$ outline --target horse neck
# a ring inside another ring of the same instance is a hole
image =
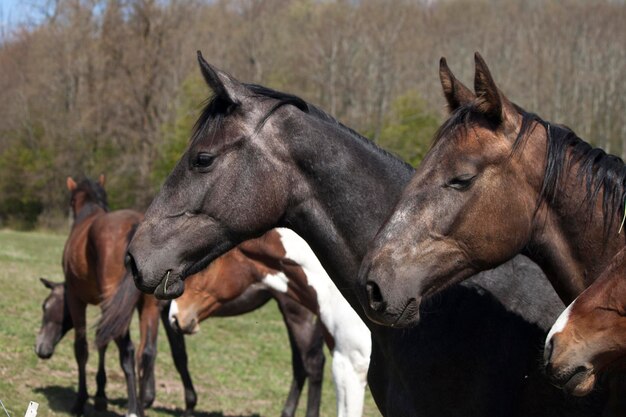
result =
[[[291,138],[289,149],[299,171],[295,174],[306,189],[293,206],[286,213],[284,225],[299,234],[309,245],[342,294],[363,319],[368,323],[353,291],[361,261],[370,242],[390,212],[414,172],[412,168],[390,155],[376,149],[374,145],[356,137],[346,129],[312,117],[307,118],[308,125],[301,129],[302,133]]]
[[[603,191],[602,189],[591,207],[586,204],[588,200],[586,185],[578,179],[578,164],[574,164],[571,168],[565,171],[559,188],[554,197],[543,202],[535,217],[535,224],[530,243],[526,248],[525,253],[542,268],[564,302],[569,304],[586,288],[594,282],[619,250],[624,247],[624,236],[618,236],[617,232],[621,219],[616,210],[612,225],[607,235],[606,218],[602,205]]]
[[[107,211],[98,204],[94,202],[90,201],[86,202],[76,215],[72,226],[73,228],[83,223],[86,219],[93,218],[97,215],[105,214]]]

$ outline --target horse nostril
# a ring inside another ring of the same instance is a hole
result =
[[[383,297],[379,287],[376,283],[372,281],[368,281],[366,284],[366,289],[370,308],[375,311],[380,312],[385,311],[387,304]]]

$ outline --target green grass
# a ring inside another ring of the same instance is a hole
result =
[[[72,346],[73,332],[68,333],[58,346],[53,357],[46,361],[38,359],[32,349],[41,319],[41,303],[49,292],[37,280],[42,275],[58,282],[63,280],[60,262],[66,236],[47,233],[0,230],[0,398],[13,417],[22,417],[30,400],[40,403],[38,416],[67,416],[75,397],[77,376]],[[254,313],[232,318],[217,318],[203,322],[199,333],[187,339],[190,368],[199,399],[195,415],[208,417],[233,416],[278,416],[286,398],[291,378],[290,354],[286,331],[276,305],[273,301]],[[184,405],[182,385],[172,362],[164,333],[160,330],[156,371],[157,395],[154,407],[146,412],[150,416],[178,416]],[[109,410],[106,414],[93,411],[91,397],[87,406],[86,415],[116,416],[124,414],[126,399],[124,378],[118,363],[117,349],[113,344],[108,350],[107,363]],[[99,314],[99,307],[89,307],[88,322],[90,326],[90,356],[87,368],[89,394],[95,393],[95,373],[97,365],[97,355],[93,347],[93,328]],[[321,416],[336,415],[334,390],[331,379],[330,356],[327,352]],[[380,416],[368,392],[364,416]],[[301,399],[298,414],[304,416],[305,394]],[[132,340],[138,341],[135,318]]]

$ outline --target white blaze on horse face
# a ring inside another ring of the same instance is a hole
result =
[[[265,276],[262,280],[263,283],[270,288],[275,290],[279,292],[286,293],[288,290],[288,279],[284,273],[280,272],[274,274],[269,274]]]
[[[168,318],[170,325],[174,326],[175,321],[175,317],[178,313],[179,311],[178,306],[176,300],[172,300],[169,311],[168,316]]]
[[[547,336],[545,344],[545,348],[547,348],[553,336],[563,331],[567,324],[571,311],[572,307],[576,300],[573,301],[561,314],[555,323],[550,330]]]

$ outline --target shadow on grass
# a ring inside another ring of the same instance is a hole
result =
[[[48,408],[56,412],[70,413],[71,408],[76,398],[76,393],[74,389],[69,387],[56,386],[51,386],[36,388],[34,391],[45,396],[48,402]],[[220,411],[205,412],[205,411],[194,410],[193,417],[260,417],[260,414],[239,415],[225,414]],[[93,407],[93,398],[90,397],[85,406],[85,415],[96,415],[99,417],[120,417],[124,415],[109,411],[98,412]],[[160,406],[151,409],[166,414],[178,417],[184,414],[180,408],[171,409]],[[109,398],[107,403],[112,404],[122,408],[126,407],[127,401],[125,398]]]
[[[255,413],[256,414],[242,415],[224,414],[223,412],[219,411],[206,412],[204,411],[194,410],[193,415],[195,417],[260,417],[260,415]],[[153,407],[153,410],[174,416],[178,417],[183,415],[183,410],[179,409],[171,409],[158,406],[159,407]]]
[[[48,408],[56,412],[61,412],[69,414],[76,398],[76,391],[72,388],[53,385],[55,386],[38,387],[33,390],[37,393],[43,394],[46,398],[48,402]],[[100,417],[120,417],[124,415],[110,411],[96,411],[93,406],[93,399],[91,396],[85,405],[85,415],[92,415],[96,414]],[[109,398],[108,403],[121,407],[125,407],[127,402],[126,399],[118,398],[113,399]]]

